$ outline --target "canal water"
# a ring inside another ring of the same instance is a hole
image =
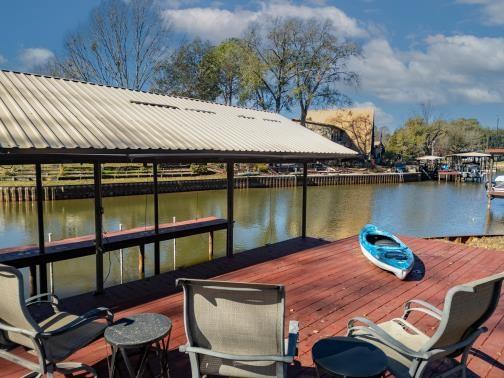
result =
[[[374,223],[396,233],[419,236],[478,234],[504,234],[504,201],[494,200],[491,209],[487,209],[484,185],[469,183],[456,184],[452,183],[421,182],[416,183],[349,186],[308,187],[308,236],[333,240],[357,234],[365,223]],[[241,251],[298,236],[300,231],[302,188],[274,188],[270,189],[241,189],[235,191],[235,251]],[[204,217],[211,215],[224,218],[226,214],[226,191],[206,191],[199,192],[160,194],[160,223]],[[45,229],[55,240],[94,233],[93,199],[53,201],[45,203]],[[0,207],[0,248],[37,242],[36,205],[31,203],[7,203]],[[153,224],[153,209],[152,196],[139,196],[104,198],[104,230],[109,231],[118,230],[121,223],[124,229]],[[54,264],[55,292],[63,297],[94,290],[94,255]],[[205,234],[161,243],[161,265],[162,272],[208,260],[208,235]],[[120,283],[119,253],[113,252],[105,255],[106,287]],[[138,279],[138,247],[124,250],[124,282]],[[215,233],[215,256],[222,256],[225,252],[225,230]],[[146,246],[146,277],[153,274],[153,247]]]

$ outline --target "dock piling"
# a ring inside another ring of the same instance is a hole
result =
[[[123,255],[123,251],[122,247],[119,251],[119,256],[120,274],[120,283],[123,284],[124,280],[123,281],[124,275],[124,271],[123,262],[124,264]],[[123,225],[121,224],[119,224],[119,230],[122,231],[123,229]]]
[[[227,162],[226,166],[227,176],[227,217],[228,225],[227,229],[226,252],[226,257],[233,257],[233,251],[234,237],[233,233],[234,227],[234,162]]]
[[[176,270],[177,265],[176,264],[176,239],[173,239],[173,270]],[[172,220],[175,225],[176,222],[176,217],[174,216]]]
[[[307,196],[308,174],[308,170],[307,163],[303,163],[303,176],[302,203],[302,227],[301,234],[302,238],[306,238],[306,234],[307,212]]]
[[[157,162],[153,162],[152,166],[153,170],[153,176],[154,208],[154,229],[156,234],[159,234],[159,198],[158,191],[159,193],[158,184],[158,169]],[[157,275],[160,273],[160,244],[158,240],[154,244],[154,274]]]
[[[39,253],[44,255],[45,251],[45,240],[44,227],[43,198],[42,194],[43,190],[42,176],[42,172],[41,163],[35,164],[36,178],[37,204],[38,237]],[[40,287],[41,294],[47,292],[47,274],[46,265],[43,263],[39,265]]]
[[[49,265],[49,283],[50,291],[48,291],[52,294],[54,294],[55,290],[54,285],[54,276],[53,263],[51,262],[47,265]],[[52,233],[48,233],[48,241],[49,243],[52,242]]]
[[[213,260],[214,254],[214,233],[212,230],[209,234],[209,261]]]
[[[145,277],[145,246],[146,245],[143,244],[139,245],[138,264],[138,270],[140,277],[140,279],[144,279]]]
[[[102,201],[101,184],[101,163],[94,163],[94,188],[95,210],[95,232],[96,266],[96,294],[102,294],[104,282],[103,281],[103,213]]]

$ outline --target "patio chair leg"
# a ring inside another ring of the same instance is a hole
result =
[[[189,352],[188,354],[189,356],[191,366],[192,378],[200,378],[199,369],[198,359],[196,353]]]
[[[415,377],[418,378],[422,377],[427,367],[428,363],[428,361],[421,361],[418,365],[417,369],[416,370]]]
[[[461,374],[462,378],[466,378],[467,376],[467,361],[472,345],[472,344],[464,348],[461,359],[461,362],[457,364],[458,365],[448,370],[437,376],[435,377],[438,378],[445,378],[450,376],[459,371],[461,371]]]
[[[460,361],[462,372],[462,378],[466,378],[467,374],[467,362],[469,355],[469,353],[472,347],[472,344],[465,348],[461,358],[461,363]]]
[[[282,363],[276,363],[276,374],[277,378],[283,378],[287,376],[286,371],[286,365]]]

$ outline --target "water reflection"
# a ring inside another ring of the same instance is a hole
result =
[[[469,183],[463,184],[425,182],[406,184],[310,187],[308,202],[308,234],[315,237],[338,239],[356,234],[364,224],[371,222],[398,233],[422,236],[497,233],[504,233],[504,201],[494,200],[491,210],[487,210],[485,194],[483,185]],[[237,190],[235,196],[235,250],[240,251],[298,236],[300,230],[302,188],[249,189]],[[226,217],[226,191],[199,192],[164,194],[160,195],[160,222],[165,223],[172,222],[174,216],[179,220],[209,216]],[[45,230],[52,233],[53,240],[94,233],[93,199],[46,202],[45,206]],[[36,243],[37,236],[36,206],[30,203],[12,203],[2,205],[0,220],[0,247]],[[126,197],[104,198],[104,229],[108,231],[117,230],[120,224],[127,228],[151,225],[153,221],[152,195]],[[70,261],[55,263],[55,284],[57,293],[63,296],[94,289],[94,255]],[[176,240],[176,267],[189,265],[206,260],[208,256],[208,239],[207,234]],[[124,252],[125,282],[139,278],[137,270],[138,248],[129,248]],[[105,272],[108,276],[106,286],[119,283],[119,271],[118,252],[105,256]],[[172,240],[161,243],[161,265],[163,272],[174,268],[174,246]],[[222,256],[225,252],[225,231],[216,232],[215,245],[215,256]],[[153,246],[146,246],[146,274],[151,276],[153,267]]]

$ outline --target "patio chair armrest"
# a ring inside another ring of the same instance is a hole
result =
[[[438,320],[441,320],[443,312],[436,307],[427,302],[422,300],[414,299],[406,302],[404,306],[404,312],[402,317],[405,321],[407,319],[411,312],[415,311],[424,313]],[[410,307],[413,305],[418,305],[422,307]]]
[[[431,350],[425,353],[426,359],[434,357],[439,354],[442,357],[452,353],[456,351],[467,347],[472,345],[481,334],[486,332],[489,330],[485,327],[481,327],[475,331],[465,339],[459,343],[453,344],[443,348],[439,348]]]
[[[299,322],[292,319],[289,323],[289,334],[287,339],[286,352],[286,357],[290,357],[294,358],[297,354],[297,346],[299,335]]]
[[[108,324],[108,325],[112,324],[113,318],[113,313],[107,308],[103,307],[99,307],[89,311],[67,324],[57,329],[51,331],[38,333],[40,336],[44,338],[63,334],[70,331],[78,328],[82,326],[98,319],[106,319]]]
[[[382,342],[391,348],[399,352],[400,353],[408,355],[415,358],[423,358],[423,354],[414,351],[392,337],[376,324],[368,319],[363,317],[356,317],[349,320],[347,328],[347,336],[352,337],[352,332],[362,330],[371,333],[377,337]],[[365,326],[356,326],[353,324],[357,322],[365,324]]]
[[[11,326],[8,325],[0,322],[0,331],[17,333],[29,337],[33,339],[37,336],[36,332],[23,329]]]
[[[270,361],[286,363],[290,363],[293,361],[293,357],[278,355],[238,355],[218,352],[214,351],[204,348],[199,347],[195,347],[188,345],[183,345],[179,347],[179,351],[185,353],[193,353],[206,355],[227,360],[242,361]]]
[[[49,293],[43,293],[28,298],[25,300],[25,304],[27,307],[34,304],[47,303],[51,304],[51,305],[57,309],[59,309],[59,305],[60,301],[58,297],[56,295]],[[43,299],[46,298],[45,300]]]

